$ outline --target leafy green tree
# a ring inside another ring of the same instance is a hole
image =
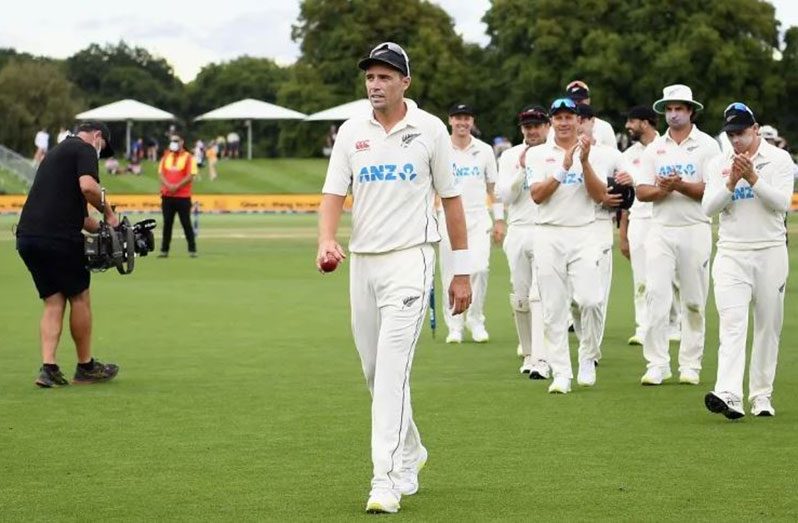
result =
[[[548,102],[560,95],[569,80],[582,79],[590,85],[592,103],[600,113],[612,120],[617,131],[623,122],[622,113],[632,105],[651,103],[659,97],[665,84],[680,83],[690,85],[696,97],[705,104],[706,110],[698,125],[715,134],[721,126],[721,111],[731,101],[744,100],[766,117],[773,115],[783,97],[785,85],[778,65],[772,58],[772,50],[778,43],[778,24],[773,6],[762,0],[709,0],[702,2],[683,2],[675,0],[590,0],[576,4],[566,0],[494,0],[484,18],[491,41],[486,51],[488,63],[494,63],[494,80],[488,82],[481,99],[492,100],[498,114],[513,114],[522,106],[533,101]],[[491,123],[501,128],[503,116]]]
[[[303,0],[300,5],[300,17],[292,32],[292,38],[300,43],[301,57],[292,69],[290,78],[283,86],[278,97],[281,104],[306,112],[313,112],[365,96],[363,77],[355,64],[381,41],[393,41],[402,45],[409,55],[413,82],[408,95],[426,110],[442,116],[450,104],[468,95],[469,69],[465,61],[465,46],[460,36],[455,33],[453,19],[441,8],[423,0],[409,0],[402,2],[386,0]],[[280,145],[286,148],[306,144],[301,153],[318,155],[328,124],[297,128],[297,136],[285,132]]]
[[[55,144],[55,138],[61,126],[69,126],[82,103],[73,84],[69,82],[58,64],[28,60],[19,62],[12,58],[0,71],[0,143],[5,145],[23,154],[32,155],[34,150],[33,139],[36,132],[42,129],[47,129],[51,136],[51,144]]]

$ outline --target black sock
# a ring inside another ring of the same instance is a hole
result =
[[[90,370],[94,367],[94,362],[93,357],[89,362],[83,363],[78,363],[78,365],[81,369],[86,370]]]
[[[58,372],[60,367],[56,364],[45,364],[47,363],[43,364],[43,368],[49,372]]]

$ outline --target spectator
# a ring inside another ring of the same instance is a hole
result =
[[[335,125],[331,125],[327,135],[326,134],[325,146],[323,149],[323,153],[325,157],[329,157],[331,154],[332,148],[334,144],[337,137],[337,128]]]
[[[35,137],[34,142],[36,149],[34,156],[33,161],[34,166],[38,166],[42,161],[46,155],[49,147],[49,134],[45,128],[43,128],[39,131],[38,131]]]
[[[198,139],[195,143],[194,150],[194,155],[195,161],[198,167],[204,167],[205,151],[205,146],[202,140]]]
[[[227,136],[227,140],[228,158],[239,158],[240,146],[240,137],[235,131],[231,131]]]
[[[217,177],[216,165],[218,160],[218,152],[217,145],[213,139],[208,145],[206,152],[206,156],[208,161],[209,177],[211,181],[214,181]]]
[[[157,140],[154,136],[149,136],[147,140],[147,147],[146,156],[148,160],[153,161],[157,161],[158,149],[159,144]]]
[[[218,157],[221,158],[227,157],[228,153],[226,145],[226,139],[222,134],[216,137]]]
[[[57,136],[57,143],[60,143],[67,137],[71,134],[67,129],[62,126],[59,131],[59,132]]]
[[[118,175],[120,172],[120,166],[118,160],[114,157],[109,157],[105,163],[105,167],[108,173],[112,175]]]
[[[130,173],[134,175],[141,175],[141,165],[140,161],[137,157],[133,157],[130,161],[126,168],[125,172]]]

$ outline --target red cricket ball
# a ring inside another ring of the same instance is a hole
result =
[[[320,266],[322,271],[326,273],[335,271],[338,265],[338,261],[334,258],[328,257],[321,262]]]

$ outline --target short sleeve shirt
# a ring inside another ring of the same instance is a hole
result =
[[[440,119],[418,108],[411,100],[405,99],[407,110],[405,117],[388,132],[374,119],[372,114],[351,118],[340,127],[332,152],[322,193],[346,196],[350,190],[353,196],[352,227],[349,249],[354,253],[384,253],[440,241],[434,207],[434,193],[443,198],[457,197],[462,193],[456,183],[452,167],[450,138],[445,125]]]
[[[646,146],[639,142],[636,142],[626,149],[623,154],[629,166],[630,170],[629,174],[637,181],[640,177],[642,157],[645,150]],[[643,202],[636,198],[635,199],[629,213],[630,219],[638,219],[651,218],[652,214],[652,202]]]
[[[520,161],[521,156],[530,148],[523,142],[507,150],[499,157],[498,166],[497,194],[501,195],[507,211],[507,224],[512,225],[534,225],[537,214],[537,206],[532,199],[530,193],[530,187]]]
[[[451,146],[452,150],[453,171],[455,175],[456,183],[461,187],[463,205],[465,212],[478,212],[487,210],[487,184],[495,184],[497,176],[497,170],[495,157],[492,148],[486,143],[472,136],[470,143],[464,150]]]
[[[99,171],[97,153],[93,146],[78,137],[70,136],[52,149],[45,157],[38,169],[34,181],[22,210],[17,229],[17,236],[33,236],[82,241],[82,233],[84,219],[87,215],[87,203],[79,185],[79,178],[87,174],[99,182]]]
[[[694,126],[687,138],[680,143],[676,143],[667,132],[650,143],[646,148],[641,161],[640,177],[636,180],[636,184],[656,185],[656,177],[678,176],[687,182],[696,183],[705,181],[705,170],[707,162],[720,153],[717,141]],[[709,218],[702,212],[701,203],[677,191],[674,191],[663,199],[652,203],[652,217],[656,223],[666,226],[686,226],[701,223],[710,223]]]

